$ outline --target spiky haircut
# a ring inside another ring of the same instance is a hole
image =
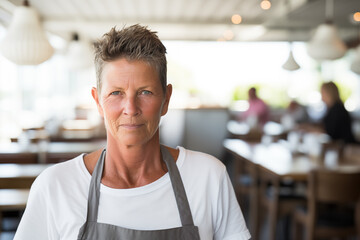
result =
[[[125,27],[120,30],[116,30],[116,27],[113,28],[100,39],[94,43],[95,55],[95,64],[98,92],[101,92],[102,80],[102,74],[105,63],[114,61],[118,59],[124,58],[129,61],[138,60],[144,61],[154,67],[158,74],[164,94],[166,92],[167,78],[167,72],[166,49],[156,34],[156,32],[152,32],[146,27],[137,24],[129,27]]]

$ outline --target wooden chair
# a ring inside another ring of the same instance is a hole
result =
[[[289,228],[285,226],[285,231],[280,233],[278,230],[279,223],[281,219],[291,218],[291,214],[298,205],[303,205],[306,203],[304,195],[298,194],[295,190],[296,186],[289,181],[289,183],[283,182],[280,178],[268,171],[259,168],[258,177],[259,175],[260,185],[258,195],[258,201],[259,206],[258,215],[258,236],[260,236],[264,226],[267,226],[269,230],[266,239],[272,240],[279,239],[279,235],[286,235],[284,239],[287,239],[287,236],[291,234],[288,232]],[[265,215],[264,209],[268,214],[268,225],[265,225]]]
[[[338,161],[342,163],[360,164],[360,144],[356,143],[345,143],[342,141],[337,140],[339,141],[335,141],[327,142],[322,144],[322,149],[320,158],[323,163],[325,163],[326,158],[326,154],[330,151],[332,151],[336,153],[338,158]]]
[[[258,230],[259,226],[258,211],[258,191],[259,187],[258,176],[258,168],[257,164],[251,163],[245,160],[241,160],[239,155],[234,157],[238,159],[237,160],[235,165],[236,167],[236,175],[235,191],[239,202],[241,207],[244,208],[244,207],[248,209],[248,217],[246,216],[250,226],[250,231],[253,239],[258,239]],[[239,163],[242,163],[240,168]]]
[[[258,226],[259,228],[258,219],[258,165],[242,157],[228,149],[226,150],[227,154],[231,155],[234,161],[233,172],[234,178],[233,182],[236,195],[238,201],[243,211],[244,216],[246,221],[250,226],[250,231],[253,239],[258,239]]]
[[[323,164],[325,164],[326,158],[326,154],[331,151],[332,151],[337,154],[338,159],[343,159],[343,155],[345,147],[345,143],[342,141],[329,141],[331,142],[326,142],[322,143],[320,156],[320,160],[321,160]]]
[[[341,157],[343,162],[349,163],[352,164],[360,164],[360,144],[346,144],[343,149]]]
[[[306,240],[335,237],[343,238],[351,236],[357,236],[357,239],[360,239],[360,172],[340,172],[321,169],[310,172],[308,178],[308,194],[307,209],[297,209],[294,215],[294,233],[293,239],[299,239],[299,230],[301,224],[306,228]],[[324,212],[324,204],[332,204],[330,208],[326,208]],[[352,206],[354,209],[347,211],[348,206]],[[334,212],[329,215],[329,211]]]

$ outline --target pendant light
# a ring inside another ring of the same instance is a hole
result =
[[[19,65],[37,65],[49,59],[53,55],[54,49],[50,44],[40,23],[38,15],[34,8],[30,7],[28,1],[25,0],[22,6],[17,7],[14,12],[12,21],[10,24],[7,34],[0,44],[0,51],[7,59]]]
[[[290,71],[294,71],[299,69],[300,67],[299,65],[295,60],[293,56],[292,46],[292,42],[290,41],[289,40],[290,48],[289,55],[287,60],[282,66],[283,69]],[[290,12],[289,0],[286,1],[287,9],[287,14],[291,13]],[[290,32],[290,28],[289,26],[288,33]]]
[[[354,72],[355,73],[360,75],[360,12],[355,12],[353,15],[354,20],[358,25],[358,40],[359,44],[358,45],[355,49],[355,56],[353,61],[350,66],[350,70]]]
[[[334,60],[343,57],[346,52],[346,47],[344,43],[340,38],[338,34],[337,29],[332,22],[333,13],[334,9],[334,0],[326,0],[326,17],[327,19],[325,23],[320,25],[317,29],[313,37],[308,44],[307,51],[310,56],[314,59],[319,61],[326,60]]]
[[[282,65],[283,69],[290,71],[294,71],[299,69],[300,67],[299,65],[295,60],[293,56],[293,53],[291,48],[290,46],[290,50],[288,58],[286,62]],[[292,44],[291,42],[290,45]]]
[[[72,37],[72,41],[69,44],[67,55],[67,64],[69,68],[73,70],[77,70],[81,69],[88,68],[93,65],[93,54],[91,50],[90,46],[87,41],[80,40],[78,33],[73,33]]]
[[[355,49],[356,53],[355,58],[351,64],[350,68],[352,72],[359,74],[360,76],[360,45]]]
[[[350,66],[350,70],[360,75],[360,26],[359,24],[358,31],[359,41],[359,45],[356,47],[355,52],[355,57],[353,61]]]

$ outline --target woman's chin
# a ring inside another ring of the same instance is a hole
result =
[[[145,137],[137,136],[135,136],[137,137],[134,136],[130,137],[123,137],[119,139],[121,139],[120,143],[123,145],[128,146],[131,146],[142,145],[150,140]]]

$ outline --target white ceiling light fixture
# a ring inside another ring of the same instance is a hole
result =
[[[352,63],[351,62],[350,70],[360,75],[360,45],[355,49],[356,53],[355,57]]]
[[[307,49],[308,54],[314,59],[319,61],[328,60],[334,60],[343,57],[345,54],[347,49],[346,46],[339,36],[337,30],[335,26],[332,22],[332,18],[334,6],[334,0],[326,0],[326,15],[327,21],[323,24],[319,25],[313,37],[308,44]]]
[[[69,68],[74,70],[78,69],[82,69],[91,67],[93,62],[93,54],[90,48],[90,45],[85,41],[81,41],[78,34],[74,33],[72,36],[72,40],[69,45],[68,49],[67,58],[67,63]]]
[[[289,55],[287,60],[286,61],[282,66],[283,69],[290,71],[294,71],[299,69],[300,67],[300,66],[295,60],[293,54],[292,47],[292,43],[293,42],[289,41],[290,47]],[[289,1],[286,1],[287,13],[288,15],[290,12],[290,8]],[[287,32],[289,35],[290,30],[290,26]]]
[[[356,47],[355,52],[355,56],[353,61],[350,66],[350,70],[354,72],[355,73],[360,75],[360,44]],[[359,38],[358,38],[360,42],[360,17],[358,22],[359,24],[358,28]]]
[[[53,47],[50,44],[40,23],[38,15],[34,8],[30,7],[28,1],[25,0],[22,6],[17,7],[14,12],[12,21],[10,24],[7,34],[0,44],[0,51],[7,59],[19,65],[37,65],[49,59],[53,55],[54,51]]]
[[[283,69],[290,71],[294,71],[299,69],[300,67],[300,66],[295,60],[293,56],[293,52],[291,48],[290,49],[289,55],[287,60],[282,66]]]
[[[360,12],[357,12],[353,14],[353,18],[354,20],[358,25],[358,33],[359,45],[356,47],[355,52],[355,57],[353,61],[350,66],[350,70],[354,72],[355,73],[360,75]]]

